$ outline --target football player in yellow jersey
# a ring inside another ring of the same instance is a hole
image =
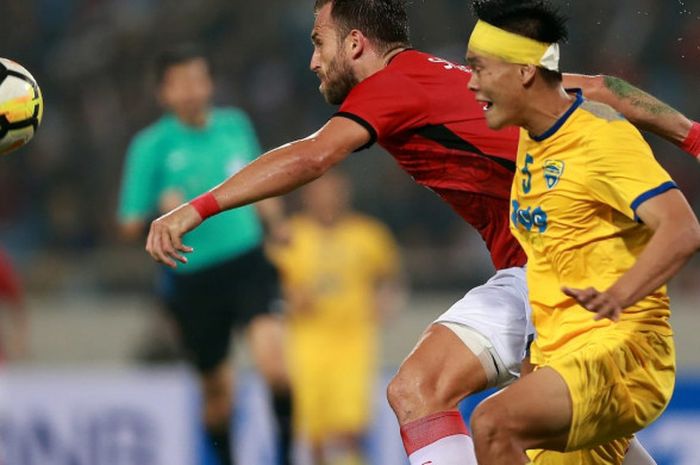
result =
[[[329,172],[305,188],[302,193],[303,211],[290,220],[290,244],[271,251],[281,271],[290,309],[288,329],[289,364],[294,396],[296,432],[310,443],[316,465],[353,465],[365,463],[361,449],[362,438],[369,424],[378,352],[378,333],[381,313],[397,308],[400,287],[396,287],[399,268],[397,246],[387,228],[372,218],[353,212],[349,208],[349,182],[338,172]]]
[[[621,464],[632,434],[653,422],[663,411],[671,397],[675,378],[675,358],[666,283],[700,247],[700,226],[689,205],[667,173],[658,164],[640,133],[609,106],[584,100],[580,92],[564,90],[558,69],[559,43],[567,37],[563,19],[545,2],[512,2],[475,0],[474,8],[479,20],[470,38],[467,60],[474,70],[470,86],[484,104],[488,125],[496,129],[515,124],[522,128],[511,198],[511,230],[528,254],[527,279],[537,336],[532,348],[532,360],[537,370],[482,403],[473,414],[472,425],[477,458],[481,465],[512,464]]]

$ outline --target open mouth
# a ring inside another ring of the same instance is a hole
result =
[[[482,105],[483,112],[487,112],[492,108],[493,104],[494,103],[483,94],[479,92],[475,94],[475,98],[478,104]]]
[[[492,107],[493,106],[493,102],[479,99],[480,100],[477,100],[482,106],[483,111],[485,112],[489,111]]]

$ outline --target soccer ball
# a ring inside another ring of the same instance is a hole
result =
[[[43,114],[43,101],[41,92],[35,80],[29,72],[19,64],[4,58],[0,58],[0,155],[6,154],[26,144],[31,140],[38,128]]]

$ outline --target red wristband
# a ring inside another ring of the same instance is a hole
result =
[[[213,194],[211,192],[207,192],[197,197],[188,203],[193,206],[199,214],[203,221],[204,220],[220,212],[221,208]]]
[[[700,158],[700,123],[694,121],[688,135],[681,145],[680,147],[685,151],[697,158]]]

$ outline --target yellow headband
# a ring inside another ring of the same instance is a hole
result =
[[[517,34],[506,31],[483,21],[479,20],[472,33],[467,47],[474,52],[497,57],[511,63],[522,64],[529,64],[542,67],[554,71],[558,71],[559,63],[559,47],[557,43],[551,44],[543,43]]]

